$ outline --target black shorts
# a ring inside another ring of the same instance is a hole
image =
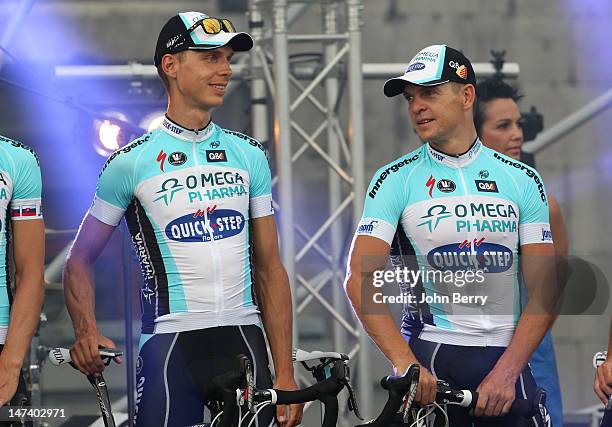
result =
[[[448,382],[453,389],[462,389],[475,390],[493,368],[506,349],[505,347],[476,347],[449,345],[426,341],[412,336],[409,342],[411,348],[420,364],[429,370],[436,378]],[[453,405],[446,405],[451,427],[506,427],[527,426],[552,427],[552,424],[544,420],[549,416],[534,416],[528,421],[514,418],[509,415],[497,418],[478,418],[469,416],[467,410]],[[525,367],[515,385],[515,398],[533,399],[536,393],[537,387],[529,366]]]
[[[266,345],[262,331],[256,324],[245,326],[226,326],[175,333],[155,334],[142,344],[137,362],[137,392],[134,425],[138,427],[183,427],[202,423],[204,416],[204,404],[207,399],[203,394],[203,388],[214,377],[233,369],[236,354],[243,354],[249,357],[253,364],[254,377],[257,388],[272,388],[272,383]],[[271,406],[262,410],[253,426],[266,427],[275,425],[275,409]]]

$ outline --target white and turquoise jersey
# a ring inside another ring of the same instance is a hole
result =
[[[468,152],[460,156],[451,156],[438,151],[428,144],[379,169],[368,188],[363,215],[356,234],[377,237],[391,245],[398,227],[405,235],[421,271],[472,271],[472,283],[459,286],[457,282],[444,286],[438,276],[421,274],[421,282],[409,290],[418,294],[404,308],[402,331],[407,336],[417,335],[422,339],[452,345],[483,346],[507,346],[512,338],[520,312],[520,303],[517,254],[519,246],[537,243],[552,243],[546,194],[542,180],[534,169],[485,147],[477,139]],[[456,290],[462,295],[487,296],[486,303],[476,300],[452,301]],[[434,299],[434,295],[445,295],[451,299]],[[480,269],[480,276],[474,275]]]
[[[211,122],[205,129],[198,131],[185,129],[166,119],[160,127],[114,153],[106,163],[100,175],[97,190],[90,214],[104,223],[114,226],[125,216],[140,263],[144,279],[141,291],[142,332],[146,334],[176,332],[220,326],[254,324],[259,322],[259,312],[253,298],[249,238],[249,219],[272,215],[271,176],[266,154],[262,145],[248,136],[221,128]]]
[[[10,221],[42,219],[41,196],[42,189],[40,168],[38,159],[33,151],[28,147],[18,142],[0,136],[0,344],[4,344],[9,323],[11,302],[12,302],[10,270],[9,265],[10,241],[11,236]]]

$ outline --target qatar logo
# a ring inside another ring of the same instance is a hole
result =
[[[437,270],[446,271],[482,270],[488,273],[499,273],[507,271],[513,266],[514,260],[513,252],[507,247],[494,243],[483,242],[482,240],[473,244],[464,244],[456,243],[445,245],[432,249],[427,256],[428,263]]]
[[[241,233],[245,225],[245,218],[240,212],[229,209],[219,209],[211,212],[199,210],[195,213],[191,213],[180,217],[174,220],[167,225],[165,229],[166,236],[172,240],[182,242],[208,242],[214,240],[220,240],[235,236]]]
[[[415,71],[417,71],[421,70],[425,68],[425,64],[421,62],[417,62],[413,64],[412,64],[406,69],[405,74]]]

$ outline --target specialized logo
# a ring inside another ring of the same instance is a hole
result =
[[[174,152],[170,154],[168,162],[172,165],[174,166],[178,166],[183,164],[186,162],[187,158],[186,154],[182,152]]]
[[[489,172],[486,170],[481,170],[479,173],[479,177],[484,180],[485,178],[486,180],[489,176]]]
[[[162,172],[166,172],[164,170],[164,165],[167,155],[163,150],[160,150],[160,151],[157,157],[156,161],[160,163],[160,169]]]
[[[456,70],[456,74],[461,78],[465,80],[468,76],[468,70],[466,66],[464,65],[460,65]]]
[[[417,62],[412,64],[406,69],[405,73],[409,73],[415,71],[421,70],[425,68],[426,67],[424,63],[421,62]]]
[[[240,212],[229,209],[219,209],[211,212],[207,211],[200,211],[182,216],[172,221],[166,226],[165,231],[167,237],[174,241],[187,242],[208,242],[214,240],[219,240],[235,236],[241,233],[245,225],[245,218]]]
[[[219,147],[220,146],[220,142],[218,141],[214,141],[210,143],[210,147],[213,149],[215,149]]]
[[[428,193],[430,197],[432,197],[432,193],[436,180],[436,178],[435,180],[431,174],[428,180],[425,185],[426,185],[427,188],[429,188],[429,192]]]
[[[480,192],[499,193],[497,185],[495,181],[478,180],[474,180],[478,191]]]
[[[549,242],[553,240],[552,232],[551,230],[547,228],[543,228],[541,231],[542,237],[541,236],[541,241],[545,242]]]
[[[400,168],[409,164],[419,159],[419,155],[417,152],[413,157],[399,162],[392,165],[387,168],[381,173],[376,181],[373,186],[371,191],[368,194],[370,198],[374,199],[384,180],[392,173],[398,172]]]
[[[428,263],[435,269],[445,271],[460,271],[474,269],[482,270],[489,273],[500,273],[506,271],[512,267],[514,260],[513,252],[508,248],[502,245],[494,243],[484,242],[484,237],[479,240],[475,239],[471,242],[465,241],[461,243],[448,244],[432,249],[427,256]]]
[[[163,182],[160,189],[156,193],[161,195],[153,201],[163,200],[167,207],[172,201],[174,197],[175,193],[184,189],[184,185],[180,184],[178,179],[174,178],[170,178]]]
[[[379,221],[375,220],[371,220],[370,222],[365,224],[361,224],[358,228],[357,232],[359,233],[368,234],[372,234],[375,229],[377,228],[378,224]]]
[[[427,225],[430,232],[436,229],[442,219],[448,218],[452,216],[452,213],[450,213],[445,205],[435,205],[430,207],[426,215],[420,218],[423,219],[427,219],[427,220],[417,225],[417,227]],[[433,222],[435,219],[435,223]]]
[[[451,180],[447,179],[443,179],[439,181],[437,186],[438,190],[444,193],[450,193],[456,190],[456,184]]]
[[[512,166],[525,172],[526,175],[530,178],[532,178],[537,186],[542,202],[547,203],[547,197],[545,193],[543,184],[536,172],[532,169],[520,162],[515,162],[507,158],[501,156],[495,152],[493,157],[499,160],[503,163]]]
[[[208,161],[211,162],[227,162],[227,158],[225,150],[206,150],[206,156]]]

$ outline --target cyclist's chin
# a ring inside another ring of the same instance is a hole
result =
[[[219,95],[217,95],[207,94],[207,95],[200,98],[199,102],[201,106],[202,107],[207,109],[214,108],[221,106],[223,103],[223,96]]]

